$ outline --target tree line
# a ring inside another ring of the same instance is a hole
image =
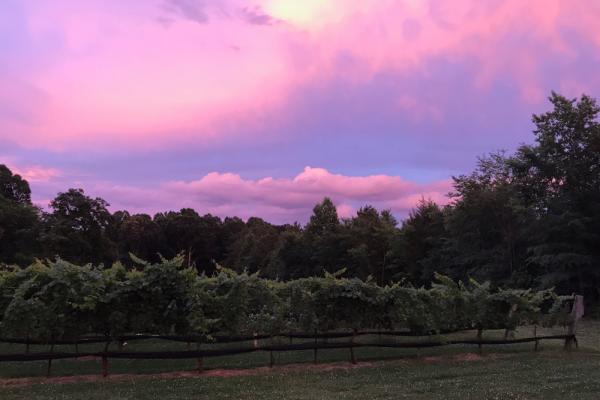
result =
[[[379,285],[403,280],[418,286],[430,285],[436,272],[458,279],[491,280],[495,286],[555,288],[560,293],[582,293],[592,302],[600,300],[600,139],[599,108],[595,99],[585,95],[571,100],[553,92],[550,98],[552,110],[534,116],[534,144],[522,145],[513,153],[497,152],[480,158],[472,173],[453,177],[453,188],[448,205],[442,206],[424,198],[400,224],[390,211],[364,205],[352,218],[340,219],[332,201],[328,197],[316,205],[307,224],[275,225],[255,216],[245,221],[236,217],[219,218],[210,214],[202,215],[190,208],[148,215],[119,211],[110,213],[105,199],[88,197],[82,189],[70,189],[57,195],[46,212],[32,205],[29,183],[0,164],[0,262],[25,266],[37,258],[60,258],[74,263],[111,264],[116,261],[133,268],[129,253],[154,263],[183,254],[185,265],[210,276],[220,264],[239,272],[259,272],[266,278],[285,280],[315,276],[345,268],[347,276],[375,280]]]

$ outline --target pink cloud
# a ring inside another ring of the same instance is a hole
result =
[[[34,165],[21,168],[15,168],[13,172],[17,173],[25,179],[30,182],[47,182],[51,180],[60,176],[61,174],[60,170],[54,168],[50,168]]]
[[[349,218],[350,218],[354,215],[355,215],[356,211],[353,206],[352,206],[348,204],[341,203],[343,204],[337,204],[336,206],[337,212],[339,217],[344,219]]]
[[[202,213],[210,213],[224,217],[236,215],[245,218],[257,216],[276,222],[306,222],[314,205],[326,196],[331,197],[337,207],[341,217],[351,217],[359,207],[370,204],[382,209],[390,209],[399,216],[405,216],[417,203],[421,198],[430,198],[442,204],[447,203],[446,193],[450,191],[451,181],[440,181],[427,184],[421,184],[390,175],[350,176],[332,173],[326,169],[307,167],[293,178],[277,178],[245,179],[236,174],[212,172],[197,180],[185,182],[181,181],[165,182],[154,188],[141,188],[107,184],[97,184],[88,190],[91,195],[103,197],[112,204],[112,209],[127,209],[132,212],[153,212],[179,209],[185,207],[191,207]]]
[[[292,93],[334,78],[342,78],[348,86],[367,82],[380,72],[393,71],[408,80],[430,60],[438,57],[474,61],[474,80],[481,90],[487,90],[498,76],[507,75],[516,81],[524,101],[539,102],[544,99],[538,76],[545,60],[535,56],[541,51],[556,52],[565,58],[576,57],[560,32],[567,29],[600,45],[600,8],[595,0],[572,2],[548,0],[484,2],[476,0],[459,0],[448,2],[421,0],[366,0],[362,1],[278,0],[177,1],[153,2],[91,1],[84,2],[60,1],[45,3],[23,0],[27,15],[26,30],[35,44],[49,37],[61,37],[61,46],[50,54],[29,61],[26,69],[10,71],[33,96],[41,98],[33,116],[20,109],[12,113],[36,123],[19,123],[0,115],[0,137],[31,147],[61,148],[125,145],[141,147],[156,147],[194,140],[209,144],[221,140],[234,120],[238,125],[261,124],[261,114],[294,112],[285,107]],[[399,110],[417,119],[432,115],[439,120],[444,112],[420,100],[417,93],[398,93]],[[539,46],[533,47],[506,40],[512,34]],[[358,62],[340,65],[340,54],[349,55]]]
[[[33,128],[23,128],[25,135],[11,135],[11,139],[21,144],[63,149],[79,145],[126,143],[146,147],[176,140],[182,141],[194,136],[209,140],[218,134],[219,126],[234,115],[251,113],[273,101],[285,84],[279,38],[261,27],[223,16],[206,25],[181,17],[166,29],[155,20],[166,12],[154,3],[89,2],[76,4],[60,1],[51,5],[37,3],[29,7],[29,32],[38,41],[54,33],[63,38],[63,46],[55,62],[44,65],[43,73],[27,76],[32,87],[51,95],[42,112],[43,123]]]
[[[15,161],[13,157],[0,156],[0,164],[4,164],[11,170],[13,174],[17,174],[26,180],[31,183],[45,183],[55,179],[62,175],[62,171],[56,168],[43,166],[34,164],[24,164],[24,163]]]

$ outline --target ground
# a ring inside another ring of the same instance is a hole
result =
[[[358,349],[359,364],[355,366],[347,362],[349,352],[342,350],[322,351],[319,365],[311,366],[312,354],[284,353],[276,357],[277,364],[272,370],[265,366],[268,362],[268,354],[256,353],[240,356],[207,360],[205,373],[197,374],[193,361],[111,361],[109,379],[100,379],[98,360],[56,361],[52,369],[56,378],[47,380],[41,376],[45,373],[45,363],[0,363],[0,396],[3,400],[26,399],[254,399],[461,399],[597,399],[600,392],[600,369],[596,367],[600,361],[600,323],[588,322],[581,326],[579,333],[579,350],[569,352],[562,350],[560,343],[543,345],[539,352],[532,351],[532,344],[486,347],[482,355],[476,354],[477,348],[458,346],[421,350],[380,350]]]

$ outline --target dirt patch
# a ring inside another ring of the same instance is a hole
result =
[[[464,354],[459,354],[453,357],[453,360],[464,362],[480,361],[485,359],[482,356],[474,353],[466,353]]]
[[[227,378],[241,376],[250,376],[280,373],[325,372],[339,370],[350,370],[375,367],[392,362],[409,362],[403,358],[402,360],[395,360],[371,362],[360,362],[353,364],[346,362],[313,364],[301,363],[276,366],[272,368],[264,367],[237,369],[211,369],[200,372],[196,371],[179,371],[150,374],[110,374],[104,378],[98,374],[90,375],[64,376],[58,377],[12,378],[0,379],[0,387],[17,387],[43,383],[64,384],[83,382],[120,382],[152,378],[170,379],[177,378],[193,378],[214,377]],[[483,356],[475,353],[463,353],[452,356],[430,356],[414,360],[429,363],[438,363],[447,361],[462,362],[473,362],[501,358],[501,354],[488,353]],[[80,357],[79,360],[95,360],[96,358]]]
[[[423,362],[430,363],[435,363],[440,362],[444,360],[444,358],[440,356],[429,356],[423,358]]]
[[[99,375],[87,375],[67,376],[44,378],[39,377],[31,378],[14,378],[0,379],[0,387],[17,387],[43,383],[62,384],[66,384],[84,382],[120,382],[148,378],[162,378],[166,379],[175,378],[192,378],[215,377],[227,378],[231,377],[261,375],[275,373],[324,372],[322,371],[347,370],[376,367],[382,363],[362,362],[355,364],[339,362],[341,363],[328,363],[312,365],[308,364],[291,364],[272,367],[274,368],[264,367],[241,369],[211,369],[200,372],[196,371],[180,371],[151,374],[109,374],[106,378]]]
[[[475,353],[461,353],[450,356],[431,356],[422,358],[421,360],[426,363],[453,362],[472,362],[488,360],[493,360],[508,357],[510,354],[490,353],[486,353],[483,355]]]

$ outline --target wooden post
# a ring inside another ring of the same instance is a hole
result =
[[[269,353],[270,353],[270,358],[269,367],[272,368],[273,368],[274,363],[273,350],[271,349]],[[270,338],[270,342],[271,348],[273,345],[273,337],[271,334]]]
[[[512,316],[517,309],[518,308],[518,304],[512,304],[510,308],[507,320],[510,324],[510,318],[511,320]],[[507,340],[510,332],[512,331],[506,327],[505,332],[504,339]]]
[[[575,337],[576,331],[576,327],[577,323],[581,318],[584,314],[584,307],[583,296],[579,295],[574,295],[573,305],[571,312],[571,321],[568,327],[567,335],[569,335],[569,337],[565,339],[565,344],[564,348],[567,350],[571,350],[574,342],[577,348],[578,346],[577,341]]]
[[[52,355],[54,348],[54,343],[52,343],[50,349],[50,356],[48,360],[47,373],[47,377],[50,377],[51,375],[52,356]]]
[[[477,331],[477,335],[478,343],[479,353],[482,354],[482,331],[483,331],[482,329],[478,329]]]
[[[197,370],[200,375],[203,371],[203,357],[198,357],[197,360]],[[196,345],[196,350],[199,351],[200,349],[200,342],[197,342]]]
[[[253,345],[255,349],[258,348],[258,341],[257,337],[258,333],[256,332],[254,332],[253,335],[254,336]]]
[[[356,362],[354,350],[354,345],[356,333],[356,328],[355,330],[354,328],[353,333],[351,340],[350,352],[351,358],[351,362],[352,364],[356,364]]]
[[[537,325],[534,325],[534,332],[535,344],[534,351],[538,351],[539,341],[537,338]]]
[[[103,354],[102,357],[102,377],[105,378],[108,376],[108,360],[106,354]]]
[[[316,364],[317,364],[317,343],[318,345],[317,338],[317,330],[315,330],[314,345],[313,363]]]
[[[110,340],[106,342],[103,353],[102,354],[102,369],[101,373],[104,378],[108,376],[108,361],[107,354],[108,348],[110,344]]]

